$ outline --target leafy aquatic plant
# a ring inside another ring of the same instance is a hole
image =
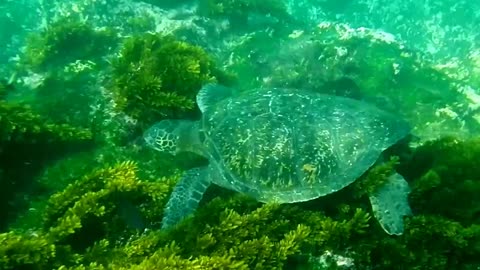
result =
[[[43,31],[29,35],[26,42],[25,52],[21,60],[21,65],[28,69],[36,71],[44,71],[57,65],[62,66],[76,60],[92,60],[96,57],[102,56],[115,42],[116,37],[112,31],[108,29],[96,29],[90,24],[75,17],[63,17],[48,25]]]
[[[113,69],[111,90],[118,109],[147,125],[162,118],[169,117],[176,118],[194,114],[196,112],[195,99],[196,94],[203,84],[215,80],[220,72],[216,69],[213,61],[209,55],[201,48],[182,41],[177,40],[171,36],[164,36],[157,34],[146,34],[129,38],[124,42],[118,57],[113,60]]]
[[[88,140],[92,138],[92,134],[91,131],[84,129],[80,129],[67,125],[61,125],[49,122],[43,117],[35,113],[27,106],[9,103],[0,101],[0,143],[7,143],[18,142],[30,144],[40,141],[49,142],[80,140]]]
[[[40,229],[26,232],[12,231],[0,235],[3,244],[0,248],[0,268],[17,269],[27,267],[39,269],[150,269],[154,268],[173,269],[180,267],[191,269],[338,269],[347,262],[359,269],[375,267],[382,269],[474,269],[480,265],[479,256],[480,226],[476,209],[478,174],[474,165],[479,157],[478,140],[462,141],[447,138],[429,143],[414,151],[410,160],[396,159],[373,171],[363,187],[367,189],[374,188],[374,177],[382,178],[395,165],[412,183],[411,203],[415,213],[407,219],[403,236],[387,236],[372,220],[364,196],[352,196],[359,187],[348,188],[332,195],[341,197],[346,203],[331,207],[329,196],[310,202],[291,205],[262,204],[244,196],[223,191],[218,188],[210,188],[197,212],[170,230],[158,230],[161,217],[169,195],[179,178],[177,174],[154,181],[145,181],[138,178],[137,165],[131,161],[119,163],[114,166],[96,169],[73,182],[64,189],[51,196],[42,211],[43,221]],[[125,215],[125,210],[133,211],[129,204],[140,213],[147,231],[140,233],[136,221],[137,216],[132,213]],[[465,204],[454,204],[447,199],[465,197]],[[446,166],[455,170],[441,170]],[[473,189],[463,188],[466,183]]]
[[[8,103],[5,101],[0,101],[0,184],[2,187],[0,193],[0,206],[1,210],[0,225],[1,230],[15,217],[16,211],[23,207],[28,198],[22,195],[22,191],[31,189],[33,184],[33,179],[40,169],[50,162],[67,153],[79,148],[88,148],[92,143],[92,134],[90,130],[78,128],[65,124],[58,124],[38,115],[29,108],[23,105]]]
[[[4,234],[0,234],[0,238],[4,244],[0,249],[0,265],[1,269],[16,269],[20,267],[49,268],[61,266],[88,265],[106,255],[109,241],[119,241],[123,231],[129,223],[130,216],[123,216],[119,208],[123,200],[138,203],[140,211],[148,218],[159,215],[162,207],[154,207],[155,204],[162,204],[169,189],[168,179],[161,179],[157,182],[142,182],[136,176],[136,165],[132,162],[123,162],[114,166],[95,170],[74,182],[63,190],[51,196],[43,210],[43,226],[30,233],[9,232]],[[92,258],[92,254],[99,253],[102,249],[102,254],[97,257]],[[149,208],[141,203],[148,204]],[[92,261],[84,261],[88,259]]]

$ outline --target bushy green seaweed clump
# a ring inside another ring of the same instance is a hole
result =
[[[55,239],[61,239],[67,237],[76,237],[72,234],[78,233],[77,237],[82,235],[81,229],[84,234],[90,234],[89,238],[85,238],[79,242],[75,241],[74,247],[78,249],[83,246],[87,247],[94,242],[106,238],[115,238],[118,233],[123,232],[118,228],[124,228],[131,223],[140,222],[140,220],[128,220],[132,217],[121,213],[121,207],[127,205],[138,205],[138,209],[142,212],[147,221],[162,214],[162,207],[169,189],[170,183],[165,179],[161,179],[157,182],[143,182],[138,179],[136,174],[137,166],[132,162],[124,162],[109,168],[96,170],[73,183],[69,185],[62,191],[53,195],[49,200],[47,207],[44,212],[44,226]],[[108,225],[101,220],[107,216],[109,221]],[[85,224],[97,226],[90,227]],[[128,214],[137,215],[133,212]]]
[[[23,205],[28,200],[28,196],[23,196],[23,190],[32,190],[33,179],[41,168],[59,157],[76,149],[82,148],[85,149],[92,144],[92,134],[89,130],[85,129],[76,128],[66,124],[56,124],[36,114],[28,107],[21,105],[8,103],[4,101],[0,101],[0,210],[0,231],[13,219],[17,212]]]
[[[10,232],[0,235],[5,244],[0,247],[0,268],[17,269],[28,266],[43,269],[57,268],[62,269],[344,269],[346,262],[357,269],[476,269],[480,264],[480,226],[478,218],[478,172],[474,165],[480,157],[478,140],[462,141],[444,139],[426,144],[413,152],[411,160],[396,159],[372,172],[364,188],[375,188],[374,177],[384,178],[394,165],[410,180],[412,188],[411,200],[414,216],[407,218],[404,236],[393,236],[386,235],[370,216],[367,202],[351,196],[355,189],[346,189],[331,195],[343,197],[344,203],[321,213],[332,198],[328,196],[306,203],[291,205],[261,204],[242,195],[222,192],[217,188],[210,189],[195,215],[187,218],[170,230],[158,230],[164,206],[173,187],[178,180],[177,175],[152,182],[139,180],[136,165],[131,162],[124,162],[111,167],[97,169],[74,182],[63,190],[51,196],[43,213],[42,229],[31,233]],[[150,229],[139,234],[135,215],[125,214],[126,204],[130,204],[141,213],[144,226]],[[465,203],[454,204],[449,198],[460,198]]]
[[[397,239],[384,238],[374,235],[367,245],[372,245],[356,260],[367,265],[379,265],[381,269],[474,269],[480,267],[480,241],[480,199],[478,195],[480,190],[480,172],[477,165],[480,155],[479,138],[463,141],[450,137],[428,142],[414,151],[412,159],[399,165],[399,169],[407,178],[412,179],[410,201],[415,216],[407,219],[405,235]]]
[[[48,201],[46,208],[42,209],[43,215],[43,227],[25,233],[17,232],[11,232],[0,234],[0,238],[4,244],[0,248],[0,269],[18,269],[22,267],[29,267],[33,269],[50,269],[59,267],[101,264],[107,264],[109,257],[114,255],[109,239],[113,242],[121,242],[122,232],[128,229],[130,216],[122,214],[120,206],[124,201],[134,204],[143,214],[147,221],[162,214],[162,206],[171,185],[168,179],[161,179],[157,182],[142,182],[136,176],[136,165],[131,162],[124,162],[111,167],[96,170],[71,184],[64,190],[53,195]]]
[[[467,141],[460,141],[452,137],[449,137],[427,143],[418,150],[412,165],[430,169],[418,171],[422,174],[415,183],[412,198],[416,203],[416,206],[423,212],[434,215],[440,215],[450,219],[459,221],[464,225],[480,224],[480,183],[480,167],[476,165],[480,157],[480,138],[471,139]]]
[[[50,123],[40,116],[32,112],[29,107],[0,101],[0,142],[3,143],[20,142],[29,144],[39,142],[37,141],[50,142],[88,140],[92,139],[92,133],[88,130],[75,128],[68,125],[61,125]]]
[[[245,27],[248,20],[249,15],[256,14],[265,15],[270,15],[280,21],[285,21],[289,19],[289,15],[286,6],[282,1],[274,0],[263,1],[259,0],[200,0],[197,12],[201,15],[213,18],[226,18],[230,20],[232,27],[236,27],[241,26]]]
[[[112,167],[96,170],[71,184],[62,191],[51,196],[43,213],[43,224],[42,229],[27,233],[11,232],[0,235],[8,244],[0,248],[0,268],[5,269],[15,269],[27,266],[46,269],[62,266],[64,270],[95,265],[92,269],[112,268],[119,269],[177,269],[180,265],[192,269],[281,269],[292,255],[299,254],[302,249],[309,249],[318,246],[338,246],[354,235],[362,234],[368,226],[369,215],[360,209],[349,213],[351,220],[342,222],[327,217],[319,212],[303,211],[296,207],[284,207],[269,204],[259,207],[258,203],[238,195],[225,200],[218,198],[204,206],[195,217],[187,219],[173,231],[161,231],[157,229],[136,236],[135,231],[129,225],[133,216],[122,214],[125,201],[136,206],[148,227],[154,228],[161,218],[166,199],[178,177],[165,178],[155,182],[140,181],[136,175],[136,165],[131,162],[124,162]]]
[[[163,36],[156,34],[144,34],[146,35],[132,37],[126,40],[121,49],[120,54],[113,62],[113,74],[111,90],[118,109],[143,123],[149,124],[165,117],[174,118],[181,117],[195,112],[195,96],[203,84],[216,80],[218,73],[211,58],[202,48],[177,40],[171,36]]]
[[[480,266],[478,241],[480,240],[480,225],[476,224],[468,226],[463,226],[459,222],[439,216],[416,213],[414,217],[410,218],[406,224],[406,230],[403,236],[396,238],[390,238],[382,236],[378,234],[370,234],[369,239],[362,239],[363,243],[355,248],[356,254],[353,256],[357,264],[367,268],[375,266],[381,269],[474,269]]]
[[[273,205],[269,204],[261,206],[250,200],[240,196],[236,196],[226,201],[217,199],[209,203],[193,218],[185,220],[181,225],[166,234],[157,231],[140,237],[130,242],[123,248],[125,263],[131,267],[136,264],[135,269],[146,269],[158,267],[172,267],[178,264],[196,266],[208,265],[207,269],[215,269],[214,264],[220,264],[220,269],[281,269],[289,264],[289,259],[305,251],[309,252],[320,248],[337,247],[343,246],[347,239],[363,234],[368,225],[370,215],[359,209],[348,214],[348,221],[340,221],[329,218],[318,212],[302,211],[297,207]],[[171,259],[162,254],[164,249],[173,246],[177,247]],[[164,257],[158,256],[157,249]]]
[[[92,145],[92,134],[90,130],[78,128],[65,124],[59,124],[49,121],[33,112],[29,107],[0,101],[0,187],[0,230],[4,229],[7,223],[11,221],[28,200],[28,196],[23,196],[23,190],[31,190],[34,185],[33,179],[42,167],[68,152]]]
[[[107,29],[96,29],[89,23],[73,17],[63,17],[50,24],[41,32],[32,34],[28,37],[24,54],[20,62],[28,69],[35,71],[44,71],[57,65],[62,66],[76,60],[92,60],[104,54],[112,45],[116,38],[113,32]]]
[[[56,250],[54,245],[50,243],[48,239],[43,235],[38,235],[34,233],[30,234],[31,235],[17,233],[12,231],[10,232],[0,234],[0,267],[3,269],[19,269],[16,267],[23,266],[21,267],[29,266],[33,269],[42,269],[41,266],[44,265],[55,256]]]

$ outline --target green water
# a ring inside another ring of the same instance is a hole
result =
[[[0,8],[0,269],[480,269],[480,110],[480,50],[479,46],[480,4],[475,1],[293,0],[186,0],[112,1],[90,0],[66,1],[2,0]],[[202,116],[196,101],[198,90],[211,81],[228,86],[240,93],[249,89],[280,87],[346,97],[368,103],[406,121],[411,127],[411,136],[386,151],[383,156],[397,157],[389,163],[374,167],[347,188],[308,202],[278,205],[260,203],[249,197],[214,185],[210,186],[193,214],[169,230],[161,229],[164,208],[174,187],[185,171],[209,163],[205,158],[194,153],[183,153],[174,156],[156,151],[145,144],[141,134],[149,127],[162,119],[199,120]],[[409,201],[413,214],[405,218],[405,232],[399,237],[384,233],[372,213],[367,196],[394,171],[403,175],[410,187]]]

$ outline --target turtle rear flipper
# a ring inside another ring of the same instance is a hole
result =
[[[371,203],[374,216],[378,221],[385,232],[391,235],[399,235],[403,234],[404,228],[404,216],[411,215],[411,209],[408,202],[408,196],[410,192],[410,189],[405,179],[399,173],[395,173],[389,177],[387,182],[376,190],[375,194],[370,194],[369,198]]]
[[[208,187],[210,184],[207,167],[201,167],[187,170],[175,187],[164,209],[164,216],[162,222],[162,229],[171,227],[176,224],[184,218],[194,212]]]

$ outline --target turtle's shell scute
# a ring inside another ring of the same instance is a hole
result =
[[[206,149],[224,176],[213,179],[215,183],[252,196],[261,201],[284,203],[310,200],[336,191],[353,182],[374,164],[381,152],[408,134],[409,129],[405,122],[368,104],[347,98],[287,89],[256,89],[235,97],[226,99],[216,104],[214,109],[204,114],[201,125],[204,132]]]

